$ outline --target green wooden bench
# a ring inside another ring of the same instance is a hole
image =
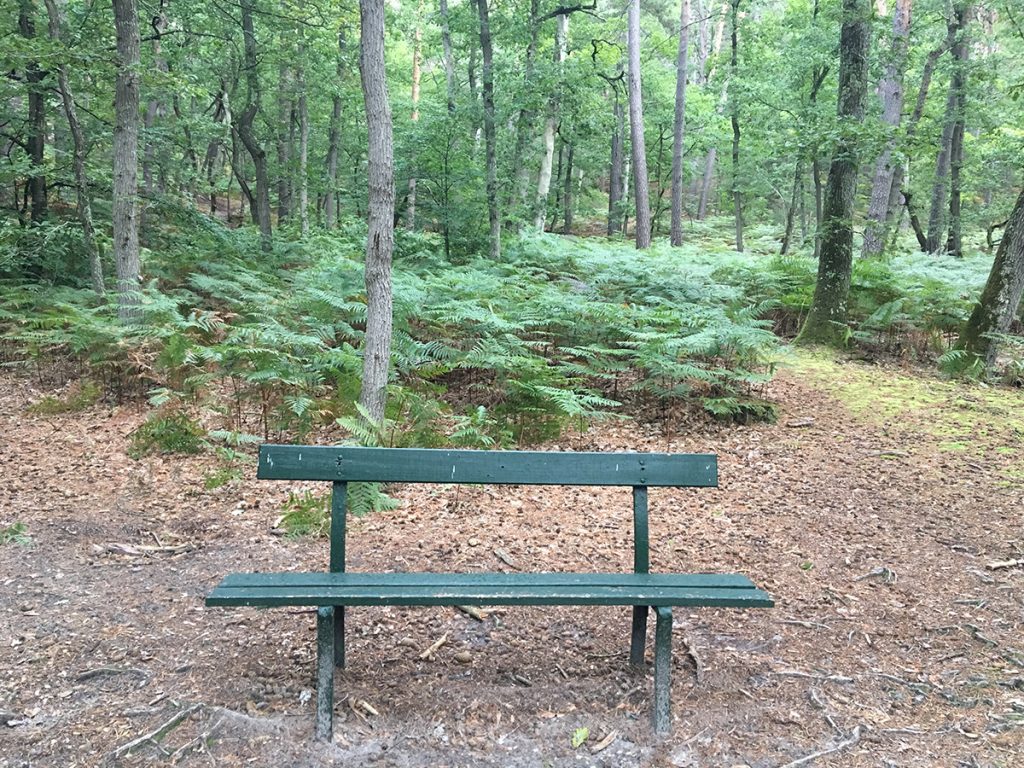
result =
[[[772,598],[740,574],[649,574],[648,487],[717,487],[717,461],[715,455],[619,453],[473,451],[268,445],[260,446],[258,477],[262,479],[332,481],[329,573],[239,573],[227,575],[206,599],[207,606],[317,606],[318,680],[316,738],[332,739],[334,666],[344,667],[344,606],[567,605],[632,606],[631,663],[638,668],[644,664],[648,607],[656,612],[653,721],[657,734],[669,731],[672,606],[704,606],[741,608],[772,607]],[[349,573],[345,571],[346,483],[356,481],[398,483],[631,486],[633,491],[634,573]]]

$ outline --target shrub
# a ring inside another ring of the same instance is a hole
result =
[[[182,454],[197,454],[203,450],[205,432],[197,422],[181,411],[163,412],[158,411],[149,416],[131,435],[128,455],[136,460],[153,453]]]

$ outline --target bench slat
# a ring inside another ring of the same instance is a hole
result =
[[[506,588],[512,586],[586,587],[617,586],[636,588],[652,587],[679,588],[754,589],[755,585],[743,574],[658,574],[636,573],[532,573],[476,572],[455,574],[427,572],[355,573],[278,572],[274,573],[235,573],[227,575],[217,588],[276,587],[384,586],[389,587],[416,586],[461,586]]]
[[[257,477],[263,479],[430,483],[591,485],[600,486],[646,486],[717,487],[717,456],[710,454],[549,452],[371,448],[360,447],[302,446],[261,444]]]
[[[475,585],[450,576],[446,584],[357,585],[348,578],[336,578],[333,584],[292,585],[252,584],[244,586],[218,586],[206,599],[209,606],[230,606],[339,605],[362,606],[399,605],[413,606],[470,604],[475,605],[634,605],[750,607],[772,607],[772,598],[757,588],[730,588],[641,585],[592,585],[524,584],[508,579],[504,585],[491,584]]]

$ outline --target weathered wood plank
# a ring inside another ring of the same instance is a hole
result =
[[[538,573],[474,572],[452,574],[427,572],[362,573],[280,572],[276,573],[232,573],[222,580],[220,587],[243,588],[249,586],[284,587],[299,586],[307,587],[354,586],[366,587],[381,586],[395,587],[410,586],[466,586],[481,587],[494,586],[499,588],[540,586],[561,587],[594,587],[607,586],[630,587],[752,589],[756,586],[743,574],[562,573],[558,572]]]
[[[438,586],[364,587],[343,585],[330,587],[218,587],[205,599],[208,606],[248,605],[259,606],[309,605],[313,606],[336,605],[369,606],[398,605],[618,605],[622,606],[641,605],[742,607],[772,607],[772,599],[761,590],[755,589],[593,587],[507,587]]]
[[[430,483],[496,484],[541,484],[564,485],[717,487],[717,456],[709,454],[612,453],[491,451],[275,445],[261,445],[257,477],[266,479]]]

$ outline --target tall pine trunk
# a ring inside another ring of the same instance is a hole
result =
[[[961,176],[964,159],[964,138],[967,92],[966,83],[969,48],[967,37],[967,22],[970,6],[965,2],[957,2],[953,8],[959,33],[952,47],[954,67],[951,86],[951,90],[955,91],[957,103],[950,146],[950,176],[949,227],[946,251],[957,258],[962,257],[962,233],[961,210],[962,197]]]
[[[141,269],[138,230],[138,192],[137,188],[140,91],[140,31],[135,0],[113,0],[117,55],[117,71],[115,85],[115,123],[113,141],[113,188],[112,211],[113,244],[117,277],[118,313],[122,321],[130,322],[138,317],[140,276]]]
[[[885,145],[876,161],[866,225],[864,232],[862,253],[864,257],[878,256],[884,250],[892,210],[891,201],[895,169],[902,161],[895,153],[897,131],[901,118],[904,100],[903,78],[907,63],[908,45],[912,0],[897,0],[893,16],[893,37],[891,49],[879,90],[883,107],[882,119],[888,133]]]
[[[495,260],[501,257],[501,224],[497,172],[497,157],[493,65],[493,50],[489,23],[488,0],[476,0],[479,15],[481,48],[483,60],[482,77],[482,93],[484,112],[484,132],[486,160],[486,192],[490,230],[490,257]]]
[[[690,0],[682,0],[680,19],[680,32],[677,57],[671,183],[671,212],[670,241],[673,246],[683,245],[682,225],[683,203],[683,162],[685,131],[686,88],[688,73],[687,61],[689,44]]]
[[[625,174],[624,173],[625,155],[624,151],[625,115],[618,88],[616,86],[613,110],[614,122],[611,143],[610,170],[609,175],[609,201],[607,227],[607,235],[612,236],[621,230],[622,204],[624,193]]]
[[[852,269],[854,197],[859,164],[857,134],[864,116],[867,86],[871,7],[868,0],[843,0],[843,19],[840,40],[840,59],[838,105],[837,112],[840,124],[840,133],[834,149],[825,194],[822,222],[822,243],[813,301],[798,341],[811,343],[844,344],[847,338],[847,307]]]
[[[296,83],[298,90],[297,106],[299,123],[299,208],[301,232],[303,236],[308,236],[310,227],[309,217],[308,151],[310,130],[305,77],[303,65],[306,49],[303,41],[299,46],[299,65],[296,72]]]
[[[628,31],[627,44],[629,65],[628,80],[630,127],[631,135],[635,206],[636,210],[635,225],[635,240],[637,249],[645,249],[651,245],[651,215],[649,197],[649,187],[643,119],[640,59],[640,13],[639,0],[630,0],[628,12]]]
[[[46,72],[40,67],[38,62],[30,59],[25,66],[24,77],[28,92],[28,118],[26,126],[26,147],[30,169],[26,192],[30,205],[30,219],[34,225],[46,220],[48,206],[45,167],[46,115],[46,87],[44,83]],[[19,32],[27,41],[36,38],[34,0],[20,0],[19,11]]]
[[[367,175],[368,181],[368,228],[364,278],[367,298],[367,319],[363,350],[363,372],[359,402],[371,419],[378,424],[383,421],[385,412],[393,319],[392,308],[391,269],[394,237],[393,230],[395,201],[392,120],[386,80],[384,33],[385,0],[360,0],[361,37],[360,66],[368,133]]]

